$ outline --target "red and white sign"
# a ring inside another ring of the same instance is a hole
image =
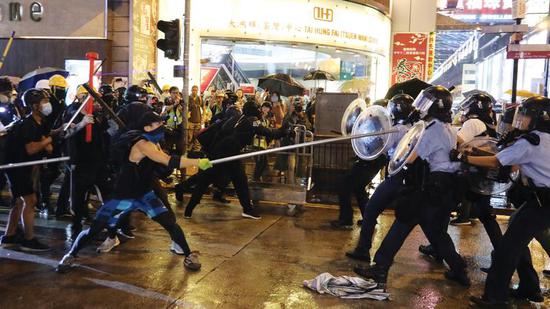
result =
[[[522,44],[524,45],[516,44],[510,44],[507,49],[507,59],[539,59],[550,58],[550,44]]]
[[[200,92],[202,93],[208,89],[208,88],[215,77],[219,70],[219,68],[213,67],[201,67],[201,75]]]
[[[252,84],[245,83],[241,83],[239,86],[240,89],[242,90],[244,94],[255,94],[255,86]]]
[[[423,80],[427,80],[427,75],[429,52],[429,33],[394,33],[393,38],[392,65],[392,75],[391,80],[392,84],[416,78]]]

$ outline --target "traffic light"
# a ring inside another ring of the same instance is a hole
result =
[[[157,24],[158,31],[164,32],[164,39],[157,40],[156,46],[160,49],[164,51],[165,57],[171,59],[175,60],[179,60],[180,48],[180,23],[179,18],[171,21],[167,21],[159,20]]]

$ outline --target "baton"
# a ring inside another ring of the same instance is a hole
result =
[[[35,165],[52,163],[66,161],[70,160],[70,157],[66,156],[65,157],[61,157],[49,159],[30,161],[18,163],[11,163],[4,165],[0,165],[0,170],[13,168],[17,168],[22,167]]]
[[[253,152],[238,155],[217,159],[210,161],[212,165],[228,162],[247,158],[266,154],[307,147],[329,143],[338,142],[352,139],[376,136],[394,133],[400,131],[397,129],[390,129],[390,130],[375,132],[358,134],[332,138],[321,140],[314,141],[298,144],[292,145],[269,149]]]
[[[162,95],[162,90],[160,86],[153,75],[148,71],[147,73],[150,80],[153,83],[154,89],[155,87],[159,95]]]
[[[126,126],[125,124],[116,114],[105,102],[96,91],[89,86],[90,85],[86,83],[82,85],[88,92],[93,98],[93,99],[101,105],[109,114],[113,119],[119,126],[119,128],[123,128]]]

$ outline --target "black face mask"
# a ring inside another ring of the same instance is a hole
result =
[[[54,89],[56,90],[52,92],[52,98],[58,102],[64,102],[65,100],[66,94],[66,90],[58,89]]]

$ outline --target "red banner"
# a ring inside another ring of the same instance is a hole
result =
[[[201,67],[201,77],[200,92],[203,93],[209,86],[218,72],[220,68],[210,67]]]
[[[429,33],[394,33],[393,38],[392,67],[392,76],[391,80],[392,84],[416,78],[423,80],[427,79],[427,71],[429,63]]]

